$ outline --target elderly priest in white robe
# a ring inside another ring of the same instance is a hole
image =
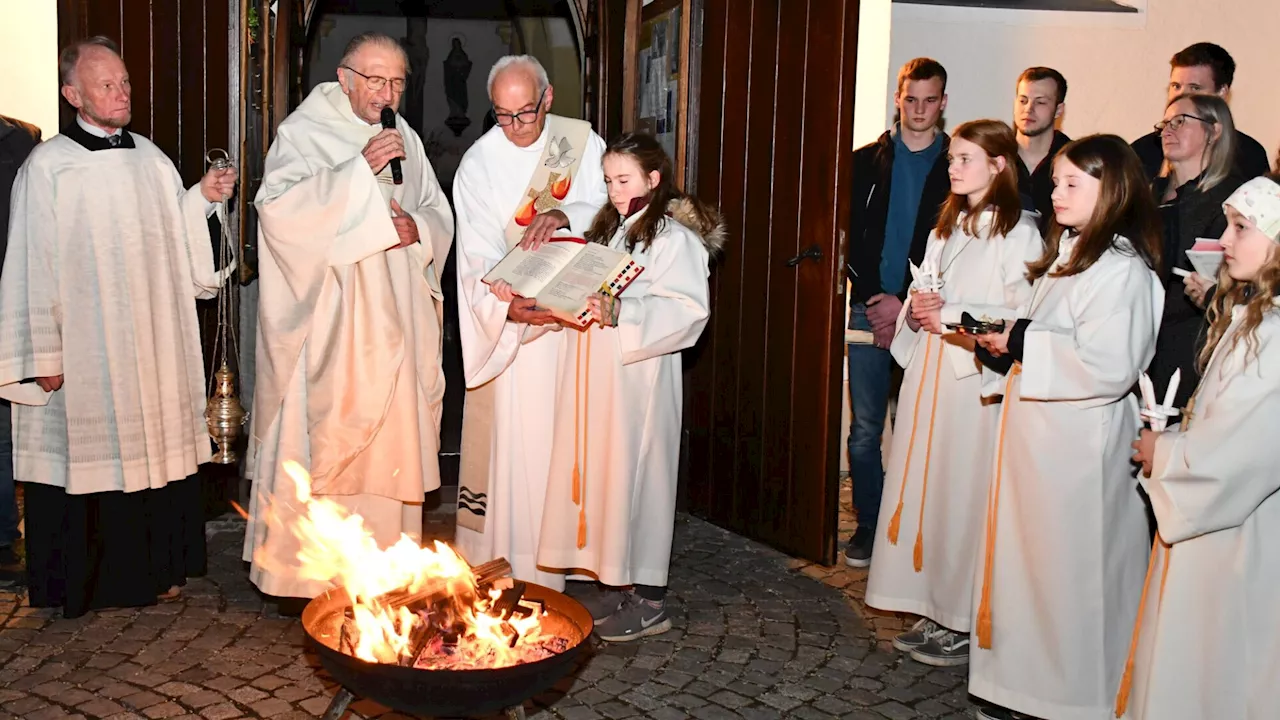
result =
[[[441,360],[441,270],[452,244],[453,222],[449,207],[417,134],[397,115],[394,130],[379,125],[384,108],[393,112],[401,100],[408,64],[403,48],[390,36],[368,32],[351,40],[338,69],[338,82],[321,83],[280,126],[266,161],[264,180],[255,202],[261,222],[260,299],[256,354],[258,371],[248,465],[254,486],[243,559],[252,561],[251,579],[265,594],[283,598],[282,611],[292,612],[328,587],[327,580],[300,573],[295,482],[281,467],[292,460],[310,471],[313,493],[360,515],[381,546],[393,545],[403,533],[416,538],[421,534],[424,495],[439,486],[438,451],[444,382]]]
[[[78,110],[76,120],[33,151],[15,179],[7,253],[0,285],[0,397],[13,402],[15,477],[24,483],[30,604],[39,607],[62,607],[66,617],[77,617],[92,609],[142,606],[178,597],[187,577],[202,575],[206,567],[202,497],[196,466],[211,459],[211,444],[204,421],[205,379],[195,299],[214,297],[226,274],[216,270],[207,219],[214,202],[234,192],[235,170],[209,171],[198,185],[186,190],[171,160],[147,139],[123,129],[131,119],[129,74],[113,41],[98,36],[63,49],[59,63],[63,97]]]
[[[460,551],[473,565],[506,556],[517,578],[563,589],[565,575],[539,571],[536,559],[550,464],[559,344],[564,334],[549,312],[537,309],[532,298],[501,302],[481,280],[521,240],[540,242],[564,227],[581,236],[607,198],[601,163],[605,145],[587,122],[549,114],[554,91],[541,64],[531,56],[508,56],[499,60],[489,73],[488,88],[497,123],[465,153],[454,180],[453,193],[458,222],[457,270],[460,337],[468,390],[464,410],[456,539]]]

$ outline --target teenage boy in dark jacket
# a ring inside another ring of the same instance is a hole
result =
[[[846,549],[846,564],[864,568],[870,561],[884,480],[881,446],[891,384],[892,358],[888,350],[898,316],[909,287],[909,261],[919,265],[942,203],[950,191],[947,154],[949,139],[939,126],[946,103],[947,72],[939,62],[928,58],[917,58],[904,65],[899,72],[895,100],[900,120],[878,140],[854,152],[853,197],[848,254],[853,291],[850,297],[850,329],[871,331],[875,343],[848,345],[849,396],[854,417],[849,438],[850,467],[858,526]]]

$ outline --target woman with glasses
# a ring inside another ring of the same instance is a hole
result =
[[[1198,239],[1218,239],[1227,227],[1222,203],[1246,180],[1234,169],[1237,139],[1230,109],[1220,96],[1208,94],[1183,94],[1169,101],[1163,120],[1157,125],[1166,159],[1161,175],[1152,182],[1164,227],[1163,265],[1160,276],[1165,286],[1165,306],[1150,375],[1160,398],[1175,371],[1181,370],[1181,380],[1175,398],[1175,407],[1183,407],[1198,384],[1196,358],[1203,341],[1205,297],[1214,281],[1190,272],[1192,267],[1186,253]],[[1191,273],[1185,279],[1175,268]]]

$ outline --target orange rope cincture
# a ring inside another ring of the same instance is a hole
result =
[[[581,473],[579,465],[581,454],[579,439],[581,434],[580,427],[580,392],[581,364],[581,336],[575,338],[575,426],[574,430],[575,446],[575,453],[572,474],[572,501],[576,505],[581,504]]]
[[[928,434],[926,444],[926,454],[922,484],[917,535],[913,551],[913,564],[915,572],[919,573],[922,569],[923,551],[923,536],[924,514],[931,457],[931,450],[938,399],[940,378],[946,344],[940,341],[939,356],[935,370],[932,403]]]
[[[903,509],[905,491],[911,463],[912,453],[915,443],[920,403],[923,394],[924,378],[929,367],[932,336],[930,332],[926,337],[925,359],[921,374],[921,382],[913,408],[912,425],[907,448],[907,453],[897,506],[888,527],[887,536],[891,544],[896,545],[898,541],[901,517]]]
[[[581,473],[575,472],[576,485],[575,500],[579,506],[577,541],[577,549],[584,549],[587,542],[587,519],[585,507],[585,472],[587,467],[589,446],[589,399],[591,347],[593,334],[590,327],[583,331],[586,335],[586,358],[585,363],[587,367],[586,377],[583,383],[583,393],[582,412],[584,416],[581,426],[582,432]],[[575,446],[576,444],[577,428],[575,426]],[[577,465],[577,454],[575,450],[575,465]],[[575,410],[575,420],[577,415]]]
[[[1002,404],[1001,418],[999,427],[995,477],[989,492],[986,523],[986,539],[984,553],[983,583],[978,613],[976,632],[980,649],[991,649],[992,622],[991,593],[1000,488],[1003,472],[1004,456],[1003,452],[1008,409],[1011,403],[1009,397],[1015,377],[1021,373],[1021,363],[1015,363],[1009,372]]]
[[[1120,718],[1126,713],[1132,684],[1133,669],[1146,607],[1152,574],[1160,556],[1160,550],[1164,549],[1164,559],[1157,602],[1157,612],[1162,601],[1168,573],[1171,548],[1157,535],[1151,550],[1151,555],[1133,631],[1130,646],[1115,703],[1115,717]]]
[[[1171,560],[1171,546],[1165,543],[1157,534],[1151,550],[1151,556],[1132,636],[1131,643],[1115,704],[1115,717],[1120,718],[1126,712],[1131,690],[1133,670],[1146,606],[1152,573],[1159,557],[1158,551],[1163,549],[1164,559],[1157,601],[1157,614],[1161,606]],[[1185,432],[1189,428],[1196,398],[1192,397],[1184,411],[1180,423],[1180,430]]]

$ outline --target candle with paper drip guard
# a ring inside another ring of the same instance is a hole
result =
[[[936,258],[931,256],[923,259],[921,265],[917,266],[909,260],[909,268],[913,278],[911,290],[915,292],[929,292],[936,293],[940,291],[944,283],[940,275]]]
[[[1174,372],[1171,378],[1162,404],[1156,404],[1154,387],[1150,378],[1144,371],[1139,380],[1139,386],[1142,394],[1143,406],[1140,413],[1153,432],[1163,432],[1166,428],[1169,419],[1181,413],[1173,404],[1180,382],[1180,368]]]

